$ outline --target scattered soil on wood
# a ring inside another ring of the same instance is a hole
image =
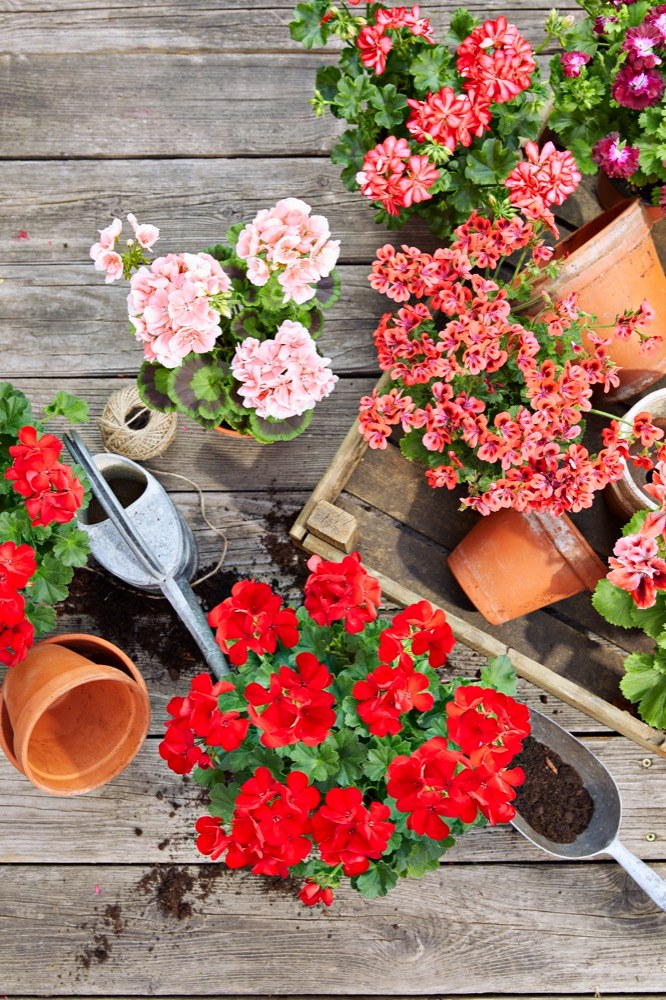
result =
[[[96,932],[93,933],[92,942],[84,947],[77,957],[77,963],[83,970],[89,970],[93,962],[103,964],[109,960],[111,952],[111,948],[107,935]]]
[[[163,667],[175,683],[182,675],[191,676],[205,668],[202,655],[190,635],[163,598],[158,598],[120,583],[91,559],[88,567],[75,572],[68,597],[59,607],[60,613],[90,620],[95,631],[120,647],[134,660],[147,660]],[[229,595],[238,575],[234,572],[220,570],[215,575],[194,589],[206,612]],[[203,568],[201,575],[208,571]]]
[[[594,810],[594,803],[577,770],[572,766],[562,761],[558,754],[532,737],[526,737],[521,754],[511,764],[522,768],[525,773],[525,783],[518,788],[514,804],[516,809],[535,831],[553,842],[563,844],[571,843],[589,826]]]
[[[117,937],[123,932],[125,925],[122,915],[122,910],[120,904],[116,903],[107,905],[104,912],[104,922],[107,928],[111,929]]]
[[[102,964],[110,959],[112,950],[108,934],[112,933],[117,937],[121,935],[125,927],[121,906],[117,902],[106,906],[102,914],[97,916],[92,927],[87,924],[81,925],[82,929],[91,929],[91,939],[76,956],[76,963],[83,970],[89,970],[93,963]]]
[[[273,490],[270,494],[272,507],[265,519],[268,530],[263,535],[262,542],[269,556],[281,572],[283,579],[273,581],[273,587],[279,591],[287,585],[301,590],[309,574],[307,563],[308,556],[295,546],[289,537],[289,531],[296,517],[295,511],[284,510],[284,503],[279,492]]]
[[[184,898],[191,893],[194,887],[194,880],[188,869],[171,865],[156,865],[138,881],[136,888],[139,892],[153,896],[161,913],[165,916],[180,921],[192,916],[192,902]]]

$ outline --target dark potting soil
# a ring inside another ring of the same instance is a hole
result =
[[[524,784],[518,788],[514,804],[516,809],[535,831],[555,843],[564,844],[572,843],[580,833],[588,827],[594,811],[594,803],[577,770],[563,761],[553,750],[531,737],[526,737],[521,754],[512,762],[512,766],[520,766],[525,774]]]
[[[142,893],[153,895],[160,911],[163,915],[174,919],[181,920],[188,918],[192,915],[192,903],[184,898],[190,894],[194,886],[194,879],[187,869],[171,865],[162,866],[156,865],[137,882],[137,890]]]

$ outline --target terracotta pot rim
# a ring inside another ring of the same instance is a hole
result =
[[[223,425],[218,425],[213,428],[214,431],[220,434],[242,440],[254,440],[253,436],[249,433],[244,433]]]
[[[536,516],[542,529],[562,557],[568,564],[588,590],[593,591],[601,577],[606,576],[607,568],[600,558],[590,545],[568,515],[564,514],[557,518],[551,514],[545,516],[539,512]],[[558,520],[565,523],[567,527],[567,537],[570,542],[570,547],[566,547],[558,536],[555,525]]]
[[[40,641],[37,645],[59,645],[85,656],[79,647],[82,641],[96,647],[101,651],[115,656],[123,663],[125,670],[112,663],[102,664],[127,673],[147,694],[147,686],[143,676],[134,662],[124,651],[110,641],[98,636],[82,633],[65,633],[60,635],[50,636]]]

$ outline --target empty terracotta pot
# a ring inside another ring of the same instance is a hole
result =
[[[621,204],[626,205],[635,195],[626,194],[618,187],[617,183],[610,179],[601,169],[597,175],[597,196],[602,209],[609,209]],[[660,207],[652,204],[648,200],[640,199],[648,219],[653,223],[660,221],[666,218]]]
[[[613,513],[626,522],[639,510],[657,510],[660,504],[644,490],[649,473],[645,470],[637,467],[630,462],[623,462],[624,472],[621,479],[608,485],[603,493]],[[639,413],[646,411],[650,413],[653,421],[657,426],[666,431],[666,389],[659,389],[642,397],[628,410],[623,419],[632,422]]]
[[[448,565],[456,579],[468,597],[490,624],[498,625],[586,590],[592,591],[607,570],[567,516],[557,518],[549,514],[539,513],[523,514],[508,508],[482,518],[472,529],[449,556]]]
[[[564,262],[556,278],[546,280],[537,288],[562,297],[576,291],[579,308],[598,317],[600,326],[613,324],[616,316],[628,309],[637,309],[646,298],[656,313],[650,330],[664,337],[663,343],[648,353],[639,351],[640,343],[636,334],[627,341],[614,339],[609,350],[612,360],[621,367],[619,388],[603,394],[604,401],[624,400],[643,392],[666,372],[666,277],[650,233],[654,220],[649,219],[639,200],[623,201],[591,221],[557,245],[555,257]],[[610,328],[598,331],[605,336],[611,336]],[[534,312],[540,305],[527,307],[526,312]]]
[[[38,643],[21,664],[8,670],[0,694],[0,744],[9,760],[39,789],[57,795],[73,795],[87,792],[108,782],[123,770],[135,756],[145,739],[150,721],[150,706],[145,682],[131,660],[114,645],[100,638],[84,635],[63,635]]]

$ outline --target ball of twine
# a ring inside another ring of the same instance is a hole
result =
[[[163,454],[173,441],[177,430],[177,413],[163,413],[147,408],[142,401],[136,386],[130,386],[112,393],[99,420],[99,425],[106,451],[118,454],[135,461],[142,461],[157,457]]]

